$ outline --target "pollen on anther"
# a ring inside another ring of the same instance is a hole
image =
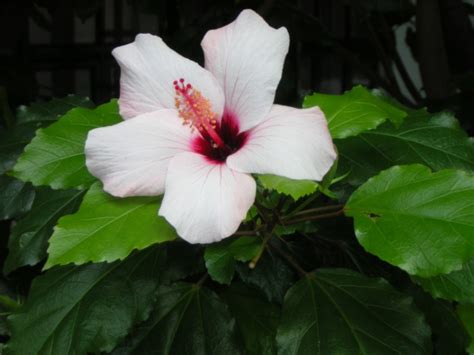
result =
[[[200,91],[196,89],[189,83],[185,83],[185,81],[182,77],[177,83],[176,79],[173,83],[176,93],[175,104],[180,116],[183,120],[183,125],[188,125],[192,128],[196,128],[199,132],[214,130],[217,124],[217,115],[212,111],[211,102],[202,95]]]

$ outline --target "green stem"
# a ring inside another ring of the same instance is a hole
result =
[[[299,212],[307,206],[311,204],[313,202],[318,198],[319,198],[319,192],[318,190],[315,194],[309,197],[298,206],[289,213],[288,216],[291,216]]]
[[[345,205],[340,204],[339,205],[335,205],[325,206],[314,208],[306,210],[297,213],[293,213],[289,216],[293,217],[302,216],[315,213],[331,211],[336,209],[340,209]]]
[[[268,244],[267,247],[268,249],[273,250],[276,252],[285,259],[288,263],[290,265],[303,277],[308,276],[308,273],[297,263],[295,259],[275,245],[273,244]]]
[[[9,297],[4,295],[0,295],[0,304],[8,310],[11,311],[17,310],[21,306],[20,304]]]
[[[257,209],[266,223],[266,230],[263,241],[259,250],[256,256],[251,260],[249,264],[249,268],[254,269],[261,257],[267,245],[273,234],[273,232],[278,223],[282,224],[280,217],[280,211],[283,206],[285,202],[285,198],[281,197],[279,201],[277,206],[272,211],[273,215],[271,219],[262,211],[264,211],[263,207],[255,203]]]
[[[302,222],[311,221],[329,218],[335,217],[339,216],[343,214],[344,210],[341,209],[341,210],[329,213],[324,214],[320,214],[313,216],[304,216],[300,218],[296,218],[284,221],[286,225],[296,224]]]
[[[250,261],[249,266],[250,269],[254,269],[262,256],[268,242],[272,236],[273,228],[272,231],[266,234],[265,236],[258,252],[252,260]]]
[[[255,200],[254,204],[259,214],[265,223],[268,224],[270,223],[270,219],[268,216],[266,210],[265,212],[265,208],[256,201]]]
[[[208,278],[209,276],[210,275],[206,272],[198,281],[196,284],[197,287],[201,287]]]

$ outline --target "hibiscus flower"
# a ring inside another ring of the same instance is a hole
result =
[[[323,113],[319,108],[299,109],[273,104],[276,91],[289,45],[289,35],[285,28],[273,29],[254,11],[245,10],[229,25],[207,32],[201,44],[205,55],[205,68],[173,51],[158,37],[148,34],[138,34],[134,42],[114,49],[113,54],[121,68],[119,108],[124,121],[116,125],[90,130],[85,146],[86,164],[90,172],[102,181],[105,191],[116,197],[164,195],[159,212],[177,231],[180,237],[192,243],[208,243],[218,241],[235,233],[255,199],[256,183],[251,174],[272,174],[295,179],[321,180],[334,162],[336,155]]]

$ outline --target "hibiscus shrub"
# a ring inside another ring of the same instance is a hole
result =
[[[267,121],[258,118],[269,113],[288,43],[275,50],[265,68],[278,74],[253,73],[263,86],[260,91],[244,92],[244,103],[237,103],[229,92],[247,84],[222,81],[219,60],[212,61],[213,51],[233,51],[216,43],[221,37],[211,31],[205,47],[207,67],[216,77],[216,81],[206,70],[180,57],[171,63],[187,73],[181,82],[152,51],[175,54],[155,37],[147,35],[113,52],[122,67],[121,98],[96,107],[89,99],[72,96],[18,108],[15,124],[0,134],[0,218],[12,221],[4,272],[12,281],[34,278],[24,298],[25,284],[0,296],[3,335],[9,339],[4,349],[6,354],[77,354],[109,352],[116,354],[373,354],[459,354],[474,350],[474,231],[474,144],[450,112],[432,113],[403,106],[380,92],[358,86],[341,95],[312,94],[304,98],[303,110],[274,106]],[[134,55],[147,50],[171,88],[160,95],[137,63],[147,56]],[[270,31],[270,40],[287,42],[285,30],[273,30],[248,11],[240,21],[256,21],[259,27],[248,31]],[[229,66],[242,65],[241,57],[227,62]],[[149,91],[132,96],[143,84]],[[157,95],[155,103],[147,95]]]

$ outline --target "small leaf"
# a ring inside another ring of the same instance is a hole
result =
[[[338,171],[339,161],[339,157],[337,157],[335,161],[329,171],[328,171],[319,185],[319,189],[321,193],[332,199],[337,199],[336,195],[330,190],[330,186],[335,183],[345,178],[345,174],[341,176],[336,177],[337,171]]]
[[[12,168],[25,147],[31,140],[34,136],[37,129],[48,125],[58,119],[58,116],[63,115],[72,108],[78,106],[83,106],[88,107],[93,104],[87,99],[74,96],[69,96],[62,99],[54,99],[48,102],[36,103],[29,106],[20,106],[17,113],[17,125],[8,130],[0,130],[0,174],[4,173]]]
[[[208,245],[205,250],[204,257],[207,269],[211,278],[215,281],[225,284],[229,284],[234,276],[236,260],[244,262],[251,260],[258,252],[261,244],[261,239],[254,237],[241,237],[239,238],[230,238],[221,242]]]
[[[98,353],[102,351],[111,351],[121,339],[125,337],[135,324],[146,319],[151,309],[158,281],[160,261],[160,253],[155,247],[135,254],[123,262],[94,264],[56,268],[35,279],[27,300],[23,307],[9,318],[11,336],[5,354],[85,354],[89,352]]]
[[[46,257],[47,242],[58,219],[62,216],[76,211],[85,192],[77,190],[52,190],[48,188],[38,188],[33,206],[30,212],[13,227],[9,240],[9,253],[4,266],[5,273],[8,273],[22,266],[29,265],[34,265]]]
[[[14,175],[24,181],[32,182],[34,186],[43,185],[48,185],[55,189],[78,187],[82,188],[90,186],[95,179],[88,171],[85,165],[84,145],[89,131],[98,127],[111,125],[121,121],[116,100],[102,105],[93,110],[82,108],[76,108],[70,111],[59,120],[46,128],[38,130],[36,136],[26,148],[14,168]]]
[[[248,264],[239,263],[236,265],[236,269],[241,279],[247,284],[261,290],[270,302],[274,302],[281,303],[287,290],[293,284],[295,276],[292,270],[288,268],[286,264],[279,258],[275,255],[265,252],[258,262],[254,269],[249,268]]]
[[[49,268],[55,265],[64,265],[69,263],[82,264],[90,261],[94,262],[111,261],[125,258],[135,249],[143,249],[155,243],[160,243],[175,239],[176,234],[173,228],[161,217],[157,215],[160,204],[159,198],[150,197],[114,198],[102,191],[101,185],[96,182],[86,194],[78,212],[73,215],[63,217],[59,221],[50,240],[48,251],[49,256],[45,268]]]
[[[396,291],[384,279],[371,279],[350,270],[338,269],[321,269],[293,285],[285,297],[281,320],[277,335],[278,354],[431,354],[430,328],[425,324],[423,315],[414,306],[411,298]]]
[[[458,314],[465,327],[466,330],[470,336],[471,340],[470,344],[466,350],[472,355],[474,352],[474,304],[460,304],[457,309]]]
[[[258,212],[257,208],[253,205],[254,206],[251,206],[247,213],[245,220],[243,221],[244,223],[252,221],[255,218],[259,215]]]
[[[35,194],[34,188],[29,184],[5,175],[0,175],[0,220],[4,220],[13,218],[25,213],[31,208]]]
[[[69,95],[62,98],[53,98],[52,100],[45,102],[40,101],[33,103],[28,106],[21,105],[17,111],[17,124],[22,124],[28,122],[42,122],[49,121],[54,122],[71,109],[79,107],[91,108],[95,106],[89,98],[72,95]]]
[[[253,289],[245,287],[242,283],[233,284],[221,295],[229,306],[231,313],[235,318],[246,348],[246,354],[253,355],[265,355],[276,354],[276,347],[275,338],[280,315],[280,310],[278,306],[267,301],[260,293]]]
[[[205,251],[204,258],[206,263],[206,267],[210,276],[213,280],[223,284],[228,284],[231,282],[235,272],[235,261],[231,253],[229,253],[223,248],[217,248],[207,247]]]
[[[242,352],[236,340],[236,334],[235,321],[231,317],[225,304],[211,291],[196,285],[184,283],[180,283],[170,286],[161,286],[157,293],[156,307],[149,320],[140,327],[130,340],[114,351],[114,354],[211,354],[217,355],[226,354],[241,354]]]
[[[439,275],[431,278],[427,278],[413,277],[414,280],[422,286],[424,290],[428,292],[436,298],[442,298],[455,301],[469,303],[474,303],[474,258],[473,258],[465,264],[461,270],[450,272],[452,273]]]
[[[468,137],[460,127],[456,119],[449,113],[444,112],[434,115],[412,113],[398,129],[388,122],[374,130],[365,132],[356,137],[336,141],[341,160],[341,171],[351,171],[348,180],[351,184],[358,185],[377,173],[394,165],[419,163],[427,166],[436,171],[448,168],[454,168],[474,172],[474,139]]]
[[[328,121],[328,126],[332,136],[335,139],[339,139],[357,135],[365,131],[373,129],[388,119],[396,125],[400,125],[406,116],[406,112],[369,92],[368,90],[361,86],[357,86],[342,95],[315,94],[305,97],[303,105],[306,108],[315,106],[319,106],[324,113]]]
[[[358,240],[367,251],[392,264],[401,268],[411,274],[423,277],[430,277],[460,269],[474,254],[474,222],[472,217],[474,213],[474,177],[462,171],[450,170],[443,170],[433,174],[427,167],[419,165],[393,167],[370,179],[353,193],[346,205],[346,215],[354,218],[355,230]]]
[[[13,127],[13,128],[6,130],[0,130],[0,174],[3,174],[13,168],[17,160],[24,148],[31,140],[34,136],[36,130],[41,126],[37,123],[31,123]]]
[[[314,181],[308,180],[293,180],[285,177],[273,175],[259,175],[258,178],[260,182],[265,189],[277,191],[279,193],[291,196],[295,201],[305,196],[316,192],[318,187],[318,183]]]

